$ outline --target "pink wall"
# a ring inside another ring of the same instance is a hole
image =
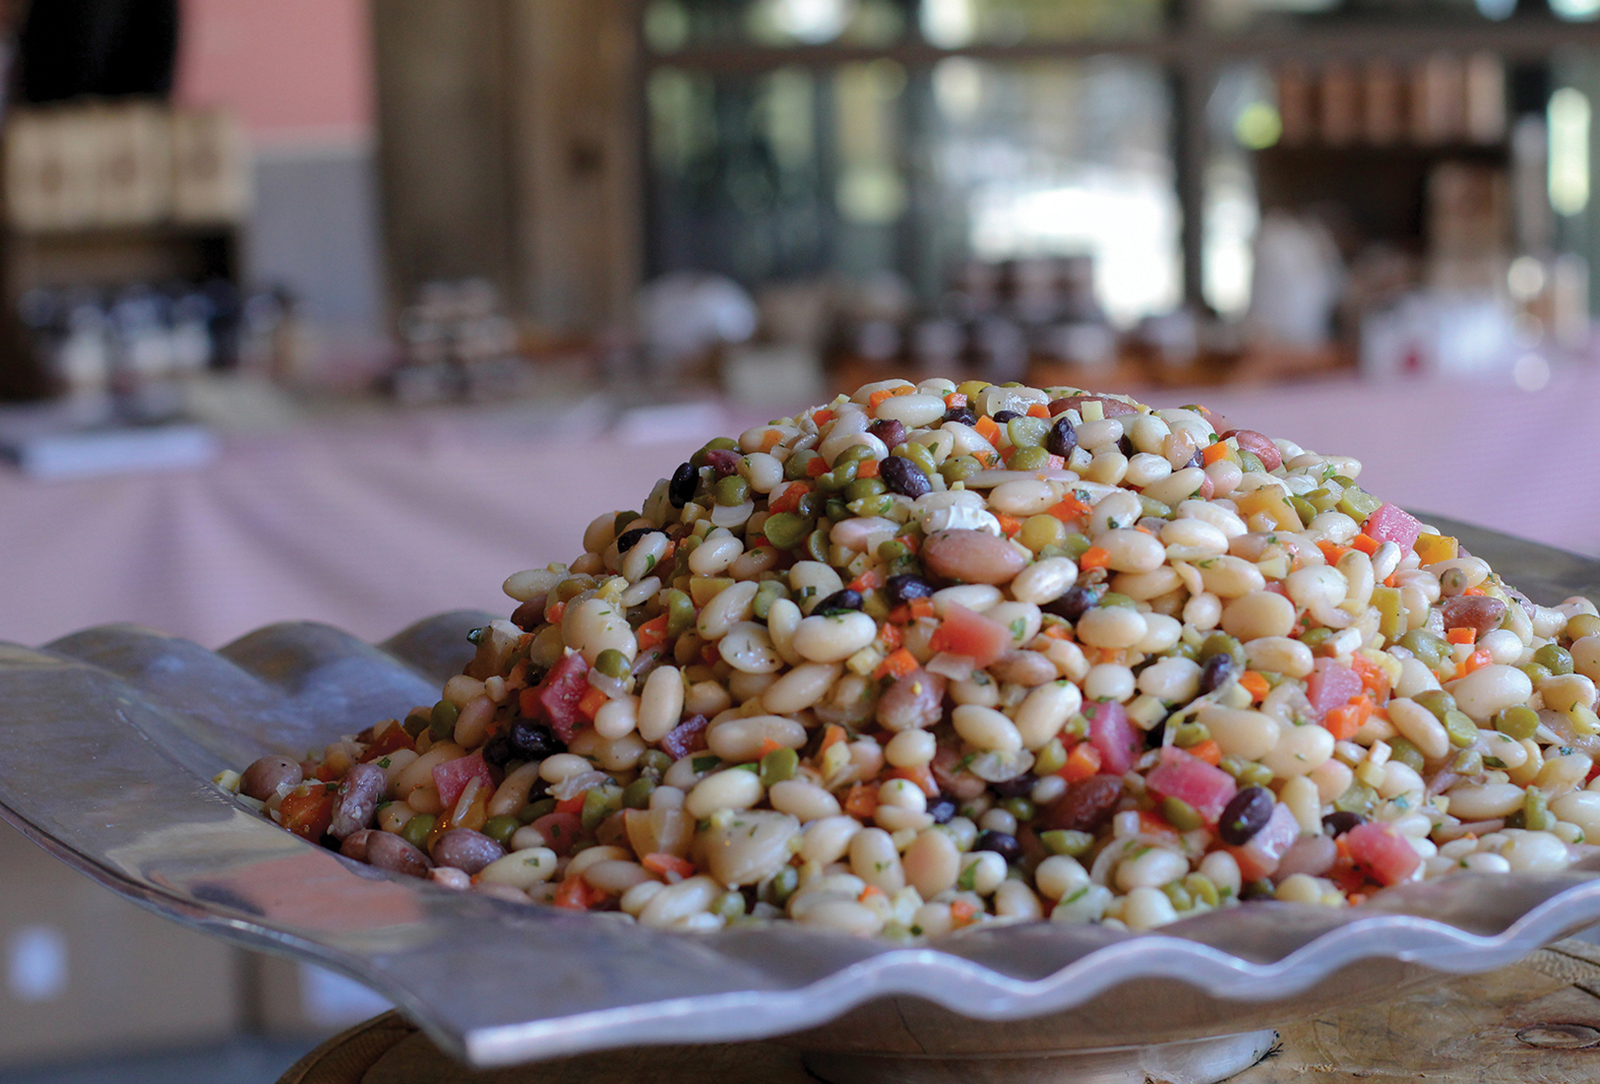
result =
[[[373,70],[370,26],[366,0],[182,0],[182,29],[176,99],[185,105],[230,107],[240,115],[258,145],[312,141],[359,141],[370,137],[373,129]]]

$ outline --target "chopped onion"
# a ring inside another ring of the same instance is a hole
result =
[[[754,504],[751,500],[737,505],[731,506],[717,505],[713,507],[710,518],[713,524],[718,527],[731,528],[744,524],[754,512]]]
[[[941,652],[933,657],[924,667],[928,672],[940,675],[955,681],[964,681],[970,678],[975,667],[975,659],[970,656]]]
[[[612,777],[603,771],[593,770],[574,775],[551,787],[547,793],[559,801],[565,801],[596,787],[613,782]]]

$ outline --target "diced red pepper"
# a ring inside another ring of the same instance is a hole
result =
[[[333,794],[320,783],[290,791],[282,800],[279,809],[282,826],[291,832],[312,842],[318,842],[330,827],[333,809]]]
[[[1083,713],[1089,720],[1090,742],[1100,754],[1103,772],[1120,776],[1130,770],[1143,750],[1145,736],[1129,720],[1122,704],[1115,701],[1085,703]]]
[[[415,742],[397,720],[390,720],[381,732],[375,735],[374,741],[370,744],[360,758],[361,762],[371,762],[401,749],[415,749]]]
[[[489,768],[483,759],[481,751],[436,765],[432,770],[432,777],[441,799],[446,809],[452,809],[470,781],[477,779],[483,787],[493,787],[493,779]]]
[[[1286,804],[1278,803],[1264,826],[1244,845],[1225,848],[1234,856],[1244,880],[1251,881],[1267,877],[1277,870],[1281,857],[1299,837],[1299,824]]]
[[[657,743],[661,749],[678,759],[706,748],[707,742],[705,733],[709,720],[705,715],[695,715],[681,722]]]
[[[577,840],[582,830],[581,818],[576,814],[568,812],[554,812],[535,819],[531,825],[545,841],[545,845],[558,855],[566,855]]]
[[[1351,668],[1337,663],[1330,659],[1319,659],[1313,673],[1307,677],[1307,698],[1319,722],[1331,710],[1344,706],[1364,692],[1364,684],[1360,675]]]
[[[1173,747],[1162,749],[1160,763],[1147,776],[1147,790],[1161,798],[1174,798],[1185,802],[1201,815],[1208,824],[1214,824],[1237,791],[1237,782],[1224,771],[1183,750]]]
[[[1395,542],[1403,554],[1410,554],[1421,532],[1421,522],[1407,512],[1395,505],[1385,502],[1364,522],[1361,532],[1378,543],[1389,541]]]
[[[930,646],[935,651],[971,657],[978,668],[988,667],[1013,645],[1011,630],[991,619],[953,602],[946,609],[943,620],[931,637]]]
[[[1342,838],[1354,863],[1369,873],[1372,879],[1383,885],[1392,885],[1407,879],[1422,862],[1421,857],[1405,838],[1390,824],[1374,821],[1368,821],[1347,831]]]
[[[587,681],[589,666],[581,654],[574,652],[557,662],[537,687],[525,690],[520,694],[519,705],[524,716],[547,721],[560,741],[568,742],[579,727],[588,721],[579,710],[579,704],[585,692],[591,687]]]

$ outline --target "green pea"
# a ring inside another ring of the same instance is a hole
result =
[[[1050,454],[1043,446],[1031,446],[1029,447],[1018,447],[1013,453],[1007,464],[1009,469],[1023,471],[1034,471],[1048,468]]]
[[[1542,665],[1531,661],[1518,667],[1530,680],[1536,689],[1544,679],[1552,676],[1550,671]]]
[[[1337,505],[1338,510],[1348,515],[1359,523],[1364,522],[1383,504],[1381,500],[1367,493],[1352,483],[1345,487],[1343,495]]]
[[[657,787],[657,783],[650,778],[642,777],[631,782],[623,789],[622,804],[627,809],[643,810],[648,808],[650,796]]]
[[[1194,661],[1198,661],[1199,655],[1199,648],[1195,645],[1191,644],[1186,641],[1180,640],[1162,654],[1172,657],[1181,657]]]
[[[1190,909],[1193,905],[1193,898],[1182,882],[1174,881],[1162,886],[1162,892],[1166,894],[1174,909],[1181,912]]]
[[[1141,518],[1171,519],[1174,513],[1170,506],[1140,493],[1138,497],[1141,507]]]
[[[1531,787],[1526,791],[1522,810],[1523,826],[1529,830],[1548,831],[1554,828],[1557,818],[1549,811],[1544,793],[1536,787]]]
[[[1321,626],[1317,626],[1306,630],[1300,637],[1302,643],[1314,652],[1334,635],[1334,630]]]
[[[1450,645],[1444,638],[1424,629],[1411,629],[1400,637],[1400,644],[1409,650],[1430,669],[1437,669],[1444,659],[1450,652]]]
[[[482,828],[482,832],[504,846],[516,830],[522,826],[516,817],[511,815],[498,815],[488,819]]]
[[[1182,882],[1193,898],[1197,899],[1208,907],[1215,908],[1220,904],[1220,896],[1214,882],[1206,875],[1197,872],[1187,875]]]
[[[1067,756],[1063,742],[1058,738],[1052,738],[1037,754],[1033,771],[1035,775],[1043,777],[1051,775],[1066,765]]]
[[[1420,774],[1423,770],[1425,758],[1417,746],[1407,739],[1398,736],[1389,740],[1391,755],[1390,759],[1406,765]]]
[[[422,731],[429,729],[431,725],[431,709],[415,709],[405,720],[403,725],[406,733],[413,738],[418,737]]]
[[[601,674],[616,679],[623,679],[631,674],[631,662],[619,649],[609,648],[600,652],[596,657],[594,666]]]
[[[437,818],[430,814],[418,814],[409,819],[402,827],[400,833],[401,837],[414,846],[426,851],[428,838],[437,822]]]
[[[1093,846],[1094,838],[1092,834],[1082,831],[1057,829],[1039,833],[1038,839],[1052,854],[1076,857],[1084,855]]]
[[[845,501],[837,496],[827,498],[824,511],[826,518],[833,523],[841,522],[852,517]]]
[[[829,492],[833,494],[842,493],[858,476],[859,463],[851,461],[836,466],[829,474],[824,476],[830,479],[832,483]]]
[[[1076,742],[1086,740],[1089,735],[1089,720],[1082,713],[1075,713],[1063,726],[1061,733],[1062,739],[1070,739]]]
[[[1452,710],[1447,712],[1442,722],[1447,732],[1451,745],[1457,748],[1464,748],[1473,744],[1477,740],[1478,730],[1476,723],[1464,713],[1458,710]]]
[[[1101,596],[1097,604],[1102,607],[1109,606],[1117,606],[1129,608],[1136,608],[1137,604],[1132,598],[1120,593],[1108,591]]]
[[[1491,719],[1492,726],[1501,733],[1518,741],[1529,739],[1533,737],[1539,725],[1539,718],[1536,712],[1526,706],[1518,705],[1498,711]]]
[[[1247,667],[1247,657],[1239,640],[1225,633],[1213,632],[1202,642],[1200,649],[1200,659],[1206,661],[1215,656],[1225,654],[1231,656],[1241,670]]]
[[[828,533],[819,528],[815,530],[807,537],[805,545],[807,555],[812,559],[825,564],[828,563],[830,541]]]
[[[592,833],[607,818],[620,809],[622,805],[622,789],[614,786],[597,786],[586,792],[583,807],[580,815],[583,829]]]
[[[1075,560],[1082,557],[1092,545],[1091,541],[1082,533],[1072,532],[1065,537],[1060,544],[1066,552],[1066,555]]]
[[[614,521],[614,535],[619,536],[627,529],[628,525],[640,518],[640,513],[633,511],[623,511],[616,514]]]
[[[1303,525],[1308,524],[1318,514],[1318,510],[1308,501],[1302,497],[1290,495],[1289,501]]]
[[[1412,698],[1414,702],[1426,708],[1437,718],[1442,722],[1450,711],[1458,710],[1458,706],[1452,694],[1442,689],[1431,689],[1414,694]]]
[[[814,490],[803,493],[799,500],[796,511],[801,516],[813,519],[822,515],[826,507],[827,499],[824,495]]]
[[[769,542],[776,548],[782,550],[790,550],[801,544],[805,538],[815,527],[814,520],[792,512],[780,512],[769,516],[763,526],[762,530]]]
[[[1209,729],[1205,724],[1191,721],[1186,721],[1177,726],[1174,737],[1174,742],[1178,747],[1187,749],[1204,742],[1210,739]]]
[[[1335,810],[1346,812],[1352,812],[1365,815],[1371,812],[1379,797],[1374,789],[1359,781],[1352,783],[1347,790],[1333,801]]]
[[[1465,749],[1452,762],[1451,769],[1459,775],[1468,776],[1476,775],[1484,769],[1482,754],[1475,749]]]
[[[1174,827],[1183,832],[1187,832],[1204,826],[1205,820],[1191,804],[1177,797],[1169,796],[1162,800],[1160,808],[1163,817]]]
[[[1238,452],[1241,468],[1244,472],[1259,471],[1264,471],[1264,466],[1259,458],[1253,453],[1241,447]]]
[[[846,500],[852,502],[883,495],[887,490],[887,485],[879,478],[858,478],[845,489]]]
[[[1592,635],[1600,634],[1600,618],[1595,615],[1586,613],[1577,613],[1569,620],[1563,631],[1563,636],[1569,640],[1574,641]]]
[[[517,817],[522,823],[527,824],[556,811],[557,799],[547,797],[531,802],[518,811]]]
[[[1041,451],[1053,421],[1026,415],[1022,415],[1005,422],[1006,434],[1011,444],[1018,449],[1034,449],[1038,447]],[[1036,469],[1015,467],[1013,462],[1013,469]]]
[[[1012,815],[1019,823],[1025,823],[1033,820],[1037,813],[1034,803],[1028,798],[1019,796],[1005,799],[1001,802],[1001,807]]]
[[[715,488],[715,499],[718,506],[731,507],[743,504],[749,499],[751,490],[747,480],[737,474],[719,478]]]
[[[872,448],[865,444],[855,444],[846,448],[838,454],[833,463],[835,470],[846,464],[858,464],[874,457]]]
[[[1303,498],[1317,513],[1329,511],[1335,509],[1340,495],[1335,493],[1327,487],[1321,487],[1310,492]]]
[[[1240,783],[1244,785],[1267,786],[1272,782],[1274,775],[1272,769],[1261,763],[1247,760],[1241,767],[1238,777]]]
[[[983,468],[976,458],[969,455],[962,455],[949,457],[939,468],[939,472],[946,482],[950,484],[967,479],[980,472]]]
[[[896,539],[889,539],[879,544],[875,552],[877,557],[882,561],[889,562],[901,559],[909,555],[910,551],[904,543]]]
[[[453,735],[459,714],[459,710],[454,703],[447,700],[440,700],[433,706],[430,722],[430,732],[435,741],[450,739]]]
[[[781,581],[775,580],[766,580],[761,583],[752,605],[753,612],[756,617],[764,621],[768,618],[772,604],[779,599],[788,597],[788,591]]]
[[[1553,675],[1567,675],[1574,672],[1574,664],[1570,652],[1555,643],[1549,643],[1536,650],[1533,656],[1533,662],[1545,667]]]
[[[784,866],[766,883],[765,892],[770,903],[781,908],[785,905],[798,887],[799,877],[798,871],[793,866]]]
[[[642,754],[638,763],[638,769],[642,776],[651,777],[658,782],[674,762],[670,754],[658,749],[648,749]]]
[[[707,453],[714,450],[738,451],[738,443],[729,437],[718,437],[709,441],[697,452],[691,458],[691,464],[697,469],[707,464]]]
[[[778,783],[792,778],[799,764],[799,755],[794,749],[780,748],[767,753],[760,759],[759,774],[763,787],[769,788]]]
[[[692,599],[687,593],[676,589],[670,589],[663,593],[669,615],[668,632],[669,639],[675,639],[696,625],[697,612]]]
[[[794,452],[784,463],[784,477],[786,481],[805,481],[810,477],[808,466],[810,461],[819,457],[816,452],[808,450]]]

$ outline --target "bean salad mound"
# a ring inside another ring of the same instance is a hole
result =
[[[1257,898],[1346,907],[1387,886],[1467,870],[1494,874],[1561,869],[1600,838],[1600,615],[1587,599],[1536,606],[1448,536],[1361,489],[1361,463],[1232,426],[1199,406],[1157,410],[1118,395],[934,379],[877,382],[819,408],[709,443],[653,487],[641,507],[596,518],[575,561],[517,573],[504,583],[515,612],[472,633],[477,655],[437,701],[296,760],[270,756],[217,781],[290,831],[382,869],[517,901],[604,912],[651,927],[694,931],[775,919],[903,940],[993,921],[1094,922],[1138,931]]]

